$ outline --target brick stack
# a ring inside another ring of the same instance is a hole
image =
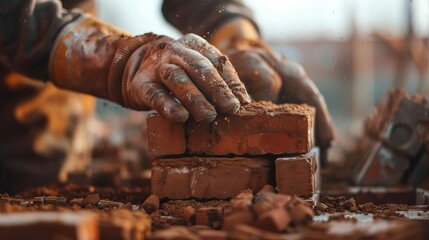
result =
[[[262,189],[266,184],[275,185],[280,193],[304,196],[312,196],[315,190],[315,178],[317,153],[312,151],[313,135],[314,109],[306,105],[296,105],[290,104],[276,105],[266,102],[256,102],[242,107],[237,114],[228,116],[218,116],[213,123],[197,123],[190,121],[184,124],[174,123],[155,113],[148,116],[147,122],[149,151],[155,157],[152,161],[152,177],[151,182],[152,192],[161,198],[178,199],[196,198],[201,199],[223,199],[232,198],[243,190],[250,189],[255,193]]]

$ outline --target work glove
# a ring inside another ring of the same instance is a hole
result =
[[[67,25],[58,36],[51,54],[49,68],[52,81],[58,86],[87,93],[114,101],[125,107],[137,110],[145,110],[154,109],[164,116],[176,122],[182,123],[186,121],[190,115],[198,122],[212,122],[218,113],[231,114],[237,112],[241,104],[250,103],[250,98],[243,84],[239,79],[230,61],[218,50],[202,38],[193,34],[189,34],[177,40],[168,37],[150,33],[132,37],[128,34],[107,24],[85,15],[79,20]]]
[[[241,80],[245,85],[249,93],[254,100],[264,100],[271,101],[275,103],[288,103],[307,104],[316,108],[315,131],[315,142],[320,148],[322,166],[326,165],[326,159],[327,149],[331,146],[331,142],[334,137],[334,132],[330,115],[323,97],[313,82],[309,77],[302,66],[276,53],[266,44],[260,39],[255,27],[246,19],[238,19],[227,23],[215,32],[210,42],[217,47],[230,58]]]

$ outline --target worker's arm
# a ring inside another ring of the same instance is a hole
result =
[[[218,112],[227,114],[236,112],[242,103],[250,102],[250,98],[228,59],[201,37],[191,34],[177,40],[149,33],[137,36],[131,36],[125,32],[78,11],[68,11],[62,8],[60,1],[50,0],[0,0],[0,61],[9,68],[35,78],[49,80],[60,87],[86,93],[114,101],[126,107],[138,110],[154,109],[174,121],[184,122],[190,114],[198,121],[212,121]]]
[[[253,19],[251,11],[239,0],[207,0],[203,1],[183,0],[164,0],[163,11],[167,20],[185,34],[191,32],[200,34],[229,57],[250,94],[256,100],[268,100],[279,103],[306,103],[316,108],[316,144],[322,148],[322,153],[329,147],[334,136],[330,115],[323,97],[313,82],[304,71],[303,67],[274,52],[260,37],[257,25]]]

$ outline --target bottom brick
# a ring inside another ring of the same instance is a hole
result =
[[[232,158],[186,157],[188,158],[161,158],[152,160],[152,181],[151,179],[152,192],[161,198],[178,199],[196,198],[207,199],[211,198],[222,199],[232,198],[243,190],[250,189],[255,193],[261,189],[267,184],[269,184],[271,176],[269,160],[262,158],[244,158],[240,157]]]
[[[275,160],[277,189],[279,193],[284,194],[302,196],[310,197],[314,194],[316,187],[317,151],[313,151],[305,155],[290,157],[279,158]]]

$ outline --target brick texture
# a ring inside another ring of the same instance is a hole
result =
[[[302,196],[311,197],[315,191],[316,187],[315,179],[316,181],[316,167],[317,169],[316,159],[317,155],[315,151],[308,153],[309,154],[293,157],[281,158],[275,159],[276,175],[277,189],[279,193],[284,194]]]
[[[222,199],[231,198],[238,194],[243,190],[252,189],[255,194],[271,181],[270,161],[262,158],[215,158],[185,157],[183,158],[160,158],[152,160],[152,181],[151,179],[152,192],[161,198],[178,199],[197,198],[204,199],[213,198]]]
[[[314,110],[311,106],[290,104],[276,105],[266,102],[256,102],[242,107],[237,114],[228,116],[218,116],[213,123],[196,123],[190,120],[186,125],[186,137],[183,133],[183,126],[170,122],[158,115],[151,115],[148,119],[148,125],[149,147],[151,153],[156,156],[184,154],[184,149],[183,142],[186,142],[187,153],[192,154],[222,156],[230,154],[239,155],[289,154],[303,154],[311,151],[313,140],[313,130]]]

